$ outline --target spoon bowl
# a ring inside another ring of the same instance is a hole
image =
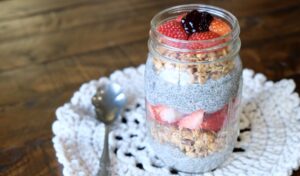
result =
[[[92,98],[92,104],[94,105],[97,119],[105,124],[105,133],[104,146],[101,158],[100,165],[100,173],[97,175],[103,176],[107,176],[109,175],[109,171],[108,167],[110,164],[109,150],[108,143],[108,136],[110,129],[110,127],[113,123],[119,116],[122,110],[126,103],[126,97],[122,90],[121,86],[115,83],[110,83],[98,88],[96,93]]]
[[[123,94],[121,86],[115,83],[111,83],[103,86],[99,88],[98,89],[96,93],[92,98],[92,103],[95,107],[96,112],[96,116],[98,120],[108,125],[114,122],[119,115],[126,102],[126,98],[124,92]]]

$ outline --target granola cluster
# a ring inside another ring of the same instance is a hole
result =
[[[162,125],[151,120],[150,119],[151,123],[150,130],[152,138],[153,138],[163,144],[168,143],[173,145],[177,147],[189,157],[204,157],[217,151],[221,150],[224,145],[225,140],[225,136],[218,135],[212,131],[200,130],[192,130],[184,128],[179,128],[175,126],[169,125]]]
[[[166,57],[188,62],[189,63],[172,62],[163,59],[157,58],[153,58],[153,60],[155,67],[158,72],[165,70],[173,70],[177,72],[184,72],[189,74],[193,77],[191,83],[196,83],[204,84],[209,79],[217,80],[222,77],[228,74],[232,70],[234,69],[235,65],[234,60],[230,59],[219,61],[217,60],[219,59],[227,55],[228,55],[229,50],[227,47],[225,48],[214,51],[203,53],[193,53],[185,54],[167,50],[160,49],[160,54]],[[214,62],[210,62],[198,64],[195,63],[201,61],[216,61]]]

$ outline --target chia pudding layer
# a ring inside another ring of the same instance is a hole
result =
[[[214,112],[220,109],[230,101],[230,98],[235,98],[238,91],[240,77],[241,75],[241,71],[240,67],[236,67],[233,69],[226,75],[216,80],[209,79],[203,84],[195,84],[189,82],[189,73],[181,72],[174,70],[170,69],[166,69],[158,71],[155,67],[153,63],[151,58],[149,58],[146,64],[145,83],[145,88],[147,91],[146,96],[147,100],[152,104],[163,104],[175,109],[183,113],[190,113],[195,111],[201,109],[209,113]],[[181,80],[181,82],[176,82],[171,80]],[[153,57],[150,55],[147,57]]]

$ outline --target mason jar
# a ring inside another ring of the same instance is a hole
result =
[[[239,52],[241,44],[239,36],[240,29],[236,17],[226,10],[212,6],[197,4],[191,4],[172,7],[164,10],[155,15],[151,22],[150,36],[148,42],[149,52],[146,64],[145,77],[145,83],[148,137],[150,144],[159,157],[168,167],[177,169],[178,171],[190,173],[197,173],[209,171],[216,168],[226,160],[233,150],[239,131],[239,111],[242,83],[242,64],[239,56]],[[182,14],[195,10],[208,12],[214,16],[223,20],[231,26],[231,32],[223,36],[208,40],[191,41],[187,40],[181,40],[168,37],[158,32],[158,26],[168,20],[173,19]]]

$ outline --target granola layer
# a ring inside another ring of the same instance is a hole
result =
[[[202,53],[183,53],[167,50],[161,50],[161,55],[168,58],[172,58],[173,60],[184,61],[189,62],[189,64],[169,61],[161,58],[154,57],[153,60],[155,67],[158,72],[165,70],[173,70],[177,72],[186,72],[192,76],[191,83],[195,84],[197,83],[201,84],[205,84],[208,79],[218,80],[222,77],[226,76],[231,71],[235,68],[235,64],[234,59],[230,59],[219,61],[217,61],[227,56],[230,50],[226,47],[227,48],[219,49],[214,51]],[[210,61],[206,63],[197,64],[196,63],[202,61]],[[211,61],[216,61],[212,63]]]
[[[163,144],[167,143],[179,148],[183,152],[190,157],[204,157],[219,151],[224,148],[225,143],[226,143],[225,139],[225,135],[218,134],[212,131],[197,129],[193,130],[185,128],[180,128],[176,126],[172,125],[164,125],[157,123],[152,120],[149,120],[151,137],[156,140]]]

